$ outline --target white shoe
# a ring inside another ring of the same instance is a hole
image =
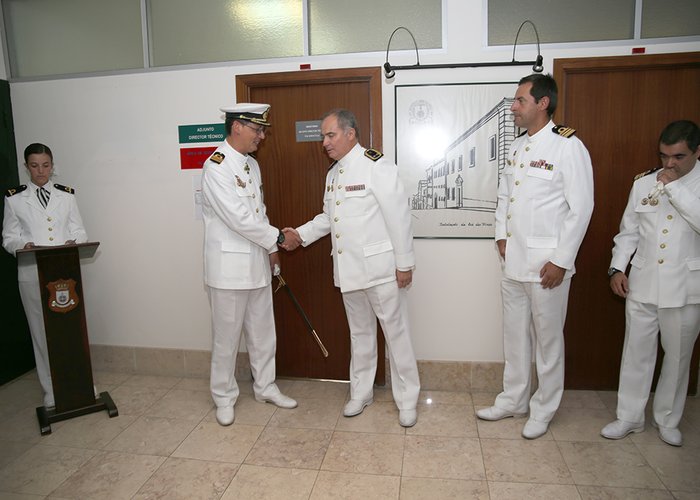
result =
[[[298,403],[293,399],[281,393],[279,393],[273,396],[262,398],[255,397],[256,401],[261,402],[268,402],[273,404],[278,407],[286,409],[292,409],[297,407]]]
[[[644,423],[632,423],[618,419],[606,425],[600,432],[601,436],[606,438],[615,440],[624,438],[631,433],[639,433],[644,431]]]
[[[547,432],[549,423],[547,422],[541,422],[530,418],[526,423],[522,431],[522,436],[527,439],[535,439],[540,437]]]
[[[399,410],[399,422],[401,426],[406,427],[411,427],[415,425],[417,421],[417,409],[411,409],[409,410]]]
[[[670,445],[678,447],[682,446],[682,435],[678,428],[663,427],[659,425],[653,420],[652,426],[658,429],[659,436],[661,440]]]
[[[352,399],[348,401],[344,408],[343,413],[344,417],[350,417],[358,415],[362,413],[365,407],[373,403],[373,399],[371,398],[365,400],[360,400]]]
[[[223,426],[227,426],[232,424],[234,420],[234,410],[233,405],[228,405],[226,406],[217,407],[216,414],[216,418],[218,423]]]
[[[520,414],[509,411],[495,406],[490,407],[481,409],[476,412],[477,417],[483,420],[495,421],[510,417],[521,417],[525,414]]]

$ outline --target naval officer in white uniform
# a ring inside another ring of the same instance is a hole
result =
[[[282,394],[275,383],[276,335],[272,300],[271,279],[275,266],[279,267],[277,244],[282,241],[282,232],[269,224],[263,199],[262,182],[258,162],[250,154],[257,150],[268,125],[269,104],[241,103],[221,109],[226,114],[226,139],[204,164],[202,180],[203,202],[202,206],[205,229],[204,242],[204,279],[207,286],[212,315],[212,355],[210,381],[212,397],[217,407],[216,418],[221,425],[230,425],[234,419],[234,405],[240,392],[235,377],[235,365],[241,334],[244,329],[254,383],[253,387],[256,401],[272,403],[281,408],[293,408],[297,406],[296,401]]]
[[[52,246],[87,242],[87,235],[78,208],[72,188],[49,182],[53,172],[53,156],[49,146],[38,143],[28,145],[24,152],[25,165],[30,177],[29,183],[7,191],[5,200],[2,236],[4,249],[13,255],[17,250],[39,246]],[[20,294],[29,326],[33,345],[38,377],[44,393],[44,406],[48,408],[55,406],[39,285],[37,263],[24,261],[18,265],[18,278]]]
[[[690,363],[694,345],[700,330],[700,161],[700,130],[695,123],[683,120],[671,123],[662,132],[659,141],[659,151],[662,167],[641,174],[635,179],[620,226],[620,231],[615,238],[609,273],[612,292],[626,299],[626,327],[618,392],[617,419],[602,429],[601,434],[608,439],[620,439],[630,433],[644,431],[644,410],[649,396],[655,365],[659,330],[664,354],[662,367],[653,402],[653,423],[658,429],[660,438],[672,446],[682,446],[682,435],[678,428],[686,401]],[[630,263],[629,279],[624,273]]]
[[[373,402],[373,386],[377,363],[376,322],[378,318],[386,339],[389,355],[393,396],[399,411],[399,423],[406,428],[415,425],[417,418],[416,408],[420,387],[417,365],[411,341],[406,305],[406,289],[411,283],[414,266],[413,238],[408,201],[399,178],[397,166],[376,150],[363,148],[359,143],[358,125],[354,114],[347,110],[337,109],[326,114],[321,125],[324,147],[329,157],[335,161],[327,173],[322,214],[296,229],[285,228],[290,240],[284,247],[291,250],[301,243],[306,246],[331,233],[335,285],[341,289],[351,335],[350,400],[343,409],[346,418],[360,414],[366,406]]]
[[[593,210],[593,178],[590,157],[583,143],[573,135],[573,129],[554,125],[551,119],[557,105],[557,84],[550,75],[533,74],[520,80],[511,109],[515,125],[528,131],[513,141],[509,150],[507,164],[500,179],[496,215],[495,237],[499,253],[503,260],[503,274],[502,285],[505,365],[502,391],[496,398],[494,406],[478,410],[476,416],[487,421],[527,414],[529,401],[529,418],[522,431],[523,438],[534,439],[545,434],[561,400],[564,382],[564,339],[563,335],[571,278],[575,271],[574,262]],[[534,350],[539,386],[531,398],[531,359]],[[535,345],[531,343],[531,325],[534,331]]]

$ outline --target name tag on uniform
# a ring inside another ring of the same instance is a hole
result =
[[[345,187],[345,190],[348,191],[358,191],[365,190],[365,185],[363,184],[359,184],[357,185],[350,185]]]

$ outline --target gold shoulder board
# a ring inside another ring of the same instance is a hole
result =
[[[10,197],[21,192],[22,192],[27,189],[27,185],[22,185],[12,188],[6,190],[5,195],[6,197]]]
[[[552,131],[556,134],[557,134],[566,138],[570,138],[572,136],[576,133],[576,130],[572,128],[561,125],[557,125],[552,128]]]
[[[660,167],[656,167],[640,173],[638,174],[634,177],[634,181],[635,181],[657,171]]]
[[[56,189],[64,191],[71,194],[75,194],[75,189],[70,187],[58,184],[54,184],[54,186]]]
[[[384,154],[374,149],[370,148],[365,151],[364,155],[369,158],[373,161],[378,161],[376,160],[380,159],[383,155]]]
[[[223,153],[216,151],[210,158],[211,161],[217,164],[221,164],[226,156]]]

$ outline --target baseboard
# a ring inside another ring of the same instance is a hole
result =
[[[211,358],[211,351],[99,345],[91,344],[92,370],[165,376],[209,378]],[[418,365],[422,390],[433,390],[487,392],[499,392],[502,387],[503,362],[441,361],[419,360]],[[251,380],[248,352],[242,352],[237,355],[236,376],[237,380]],[[390,367],[386,361],[387,385],[390,385]]]

